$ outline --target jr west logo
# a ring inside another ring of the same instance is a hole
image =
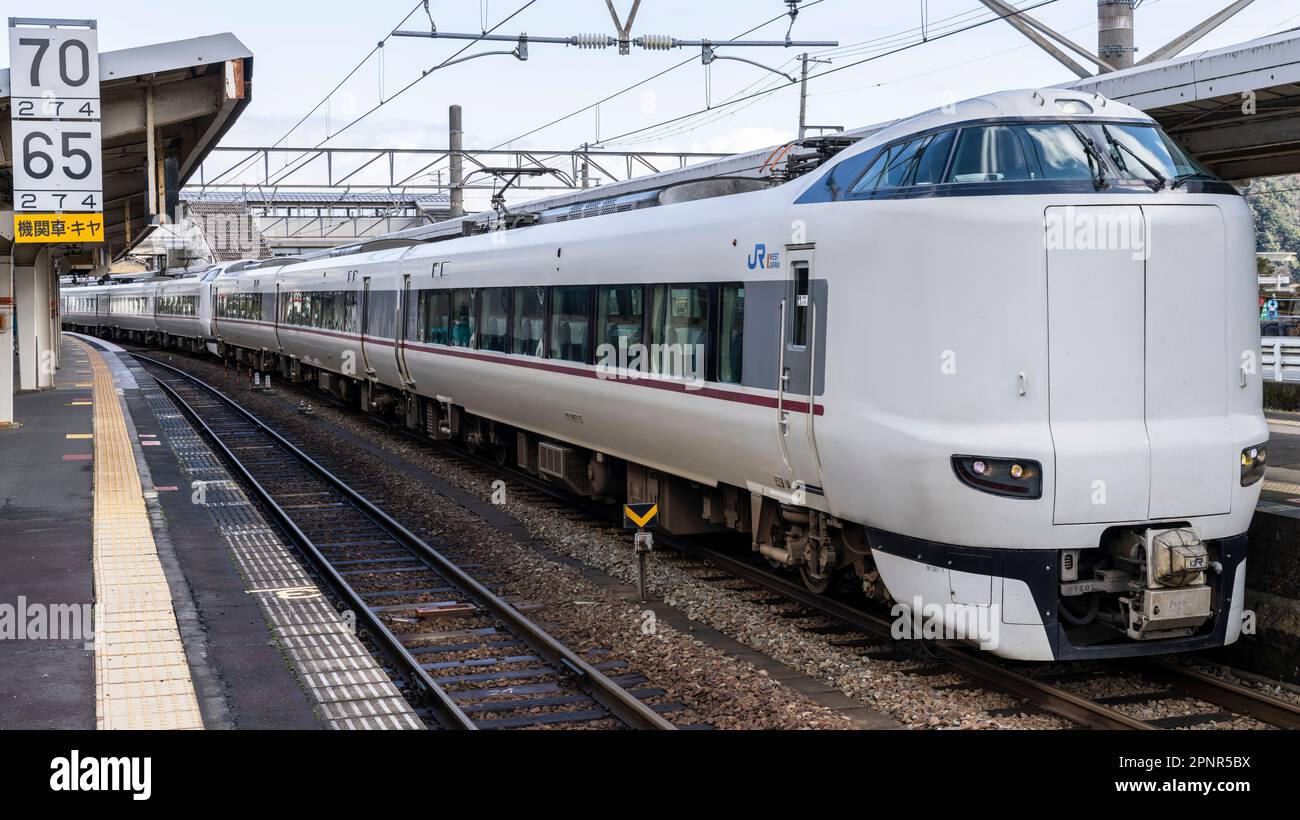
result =
[[[52,791],[102,791],[129,792],[136,801],[148,800],[151,796],[151,758],[122,757],[112,758],[81,757],[79,751],[74,749],[68,757],[56,757],[51,762],[50,787]]]
[[[780,255],[776,252],[768,253],[765,243],[756,243],[754,252],[748,258],[748,267],[750,270],[763,269],[776,269],[780,267]]]

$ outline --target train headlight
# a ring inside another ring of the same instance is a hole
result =
[[[976,490],[1006,497],[1028,499],[1037,499],[1042,497],[1042,468],[1039,462],[1021,459],[1009,459],[958,455],[952,457],[952,465],[955,473],[962,483]]]
[[[1266,448],[1263,444],[1243,449],[1241,456],[1241,486],[1246,487],[1251,486],[1263,479],[1266,468]]]
[[[1093,113],[1093,108],[1087,103],[1081,100],[1065,99],[1058,99],[1055,104],[1061,112],[1068,115],[1074,115],[1089,114]]]

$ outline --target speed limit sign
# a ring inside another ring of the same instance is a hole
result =
[[[65,236],[33,229],[35,217],[48,216],[51,223],[66,224],[60,214],[97,215],[102,214],[102,142],[97,29],[94,20],[61,20],[10,18],[9,37],[15,224],[18,241],[69,241]]]
[[[14,174],[15,206],[19,211],[98,211],[102,210],[101,126],[100,122],[14,121],[12,125],[15,150]]]

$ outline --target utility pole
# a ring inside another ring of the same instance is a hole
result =
[[[462,153],[463,137],[462,109],[460,105],[451,105],[449,109],[449,131],[450,201],[449,208],[451,217],[464,216],[463,163]]]
[[[1134,0],[1098,0],[1098,57],[1113,66],[1116,71],[1133,67],[1136,53],[1134,29]]]
[[[798,135],[799,139],[803,139],[806,131],[807,90],[809,55],[805,51],[801,56],[801,65],[802,63],[801,75],[799,122]]]
[[[810,128],[841,130],[837,127],[811,126],[807,125],[807,84],[809,76],[809,67],[810,63],[830,64],[830,60],[812,58],[806,52],[801,55],[801,75],[798,138],[803,139]]]

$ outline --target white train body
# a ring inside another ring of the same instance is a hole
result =
[[[1235,190],[1199,174],[1157,185],[1154,123],[1137,110],[1071,91],[997,94],[903,121],[858,142],[806,176],[763,190],[356,255],[261,268],[218,279],[212,334],[224,352],[328,388],[434,435],[497,448],[522,465],[590,495],[660,502],[665,527],[681,532],[741,529],[765,558],[800,570],[814,588],[844,573],[958,634],[966,623],[992,623],[996,634],[977,637],[999,656],[1039,660],[1178,652],[1232,643],[1239,636],[1245,572],[1245,538],[1261,487],[1242,459],[1268,440],[1253,352],[1258,349],[1251,214]],[[598,347],[618,340],[704,347],[704,368],[664,374],[615,365]],[[455,290],[475,293],[473,335],[458,320]],[[1016,150],[1036,166],[1017,179]],[[585,291],[587,331],[575,318]],[[895,158],[907,173],[891,188]]]
[[[254,259],[188,268],[176,274],[144,281],[121,284],[84,285],[65,288],[61,293],[61,314],[65,325],[74,328],[199,352],[204,349],[217,353],[213,342],[213,302],[217,279],[262,264]]]

